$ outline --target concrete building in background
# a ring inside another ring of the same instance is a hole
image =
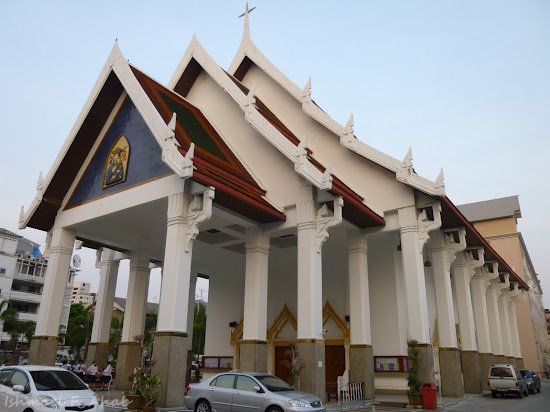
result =
[[[10,231],[0,228],[0,301],[9,300],[12,306],[19,310],[19,320],[37,322],[48,261],[41,253],[39,249],[40,245]],[[69,313],[69,299],[70,293],[66,293],[63,305],[60,324],[67,326]],[[10,334],[3,330],[3,323],[0,319],[0,328],[1,332],[0,339],[2,347],[11,339]],[[75,270],[71,268],[67,276],[67,286],[71,285]]]
[[[522,217],[518,196],[501,198],[456,206],[484,237],[495,250],[509,263],[512,268],[527,284],[530,288],[525,299],[517,308],[517,319],[520,343],[525,368],[538,372],[548,370],[550,363],[550,342],[547,325],[547,317],[542,301],[542,292],[539,279],[529,256],[528,250],[522,235],[517,228],[518,219]]]
[[[86,282],[82,282],[78,281],[72,283],[72,290],[70,300],[71,304],[82,303],[86,306],[91,303],[94,299],[94,294],[90,293],[90,288],[91,284]]]

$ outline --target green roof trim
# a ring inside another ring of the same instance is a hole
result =
[[[228,163],[229,161],[222,151],[219,148],[216,142],[212,138],[208,132],[198,120],[195,113],[158,89],[159,94],[170,110],[176,114],[177,121],[187,135],[194,144],[212,155]]]

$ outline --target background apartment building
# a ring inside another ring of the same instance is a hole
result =
[[[39,249],[40,245],[5,229],[0,228],[0,301],[9,300],[12,306],[19,311],[19,320],[37,322],[48,261],[41,253]],[[70,308],[70,290],[66,290],[61,319],[61,324],[67,326]],[[11,340],[11,335],[4,330],[4,324],[0,319],[0,347],[5,347],[6,343]],[[67,275],[67,287],[70,288],[76,271],[72,268]]]
[[[86,306],[94,300],[95,294],[90,294],[90,283],[84,282],[72,282],[72,290],[70,300],[71,304],[82,303]]]

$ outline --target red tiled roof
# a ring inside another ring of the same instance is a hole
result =
[[[196,168],[193,173],[192,179],[202,184],[210,185],[216,188],[215,202],[257,221],[263,223],[282,221],[286,219],[285,215],[263,198],[265,192],[255,181],[199,109],[177,94],[161,85],[134,67],[130,67],[145,92],[165,122],[169,123],[175,111],[177,121],[175,133],[175,137],[181,147],[177,150],[185,157],[191,143],[195,144],[193,163]]]

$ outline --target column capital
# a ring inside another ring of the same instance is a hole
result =
[[[135,250],[131,252],[130,265],[130,270],[134,270],[149,271],[149,263],[150,257],[148,253],[142,250]]]
[[[429,232],[433,231],[440,228],[442,223],[441,218],[441,205],[438,203],[431,206],[433,214],[433,220],[430,220],[427,215],[427,208],[423,208],[417,218],[418,232],[419,232],[418,239],[419,245],[419,249],[421,252],[423,248],[429,237]]]
[[[215,189],[212,187],[208,187],[200,195],[190,195],[186,193],[179,193],[168,196],[167,226],[176,225],[186,225],[184,237],[184,250],[188,253],[191,249],[191,241],[195,239],[199,233],[198,227],[200,223],[204,222],[210,219],[212,212],[212,204],[215,194]]]
[[[260,252],[265,254],[269,253],[270,243],[270,238],[261,227],[253,226],[246,229],[245,240],[245,244],[246,252]]]
[[[367,254],[368,250],[368,244],[366,235],[359,230],[347,230],[348,248],[348,254],[357,253],[362,253]]]
[[[342,210],[344,203],[342,196],[333,200],[333,212],[331,215],[326,203],[317,211],[316,226],[316,243],[317,253],[320,253],[323,245],[329,236],[328,229],[332,227],[340,225],[342,221]]]
[[[55,253],[71,255],[73,250],[75,239],[76,233],[71,230],[63,228],[53,229],[52,231],[51,238],[48,250],[48,255]]]
[[[456,229],[452,229],[443,231],[434,231],[432,235],[431,246],[432,252],[443,252],[444,256],[445,272],[449,271],[452,263],[456,258],[458,253],[462,251],[466,248],[466,242],[465,237],[466,233],[464,228],[460,228]],[[455,241],[455,232],[458,236],[458,242]]]
[[[500,282],[500,278],[497,276],[496,278],[492,279],[490,283],[490,287],[494,290],[496,299],[497,298],[499,298],[501,294],[505,292],[506,289],[509,289],[510,284],[509,279],[509,274],[505,272],[504,277],[505,281],[504,282]]]

